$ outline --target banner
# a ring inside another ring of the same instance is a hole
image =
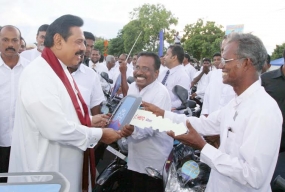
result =
[[[226,35],[227,35],[233,32],[240,33],[242,33],[244,28],[244,24],[240,24],[238,25],[230,25],[226,26],[225,36]]]

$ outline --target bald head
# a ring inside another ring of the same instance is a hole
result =
[[[7,26],[3,26],[0,30],[0,51],[2,56],[7,57],[12,57],[16,55],[18,55],[18,53],[20,46],[20,41],[21,35],[20,31],[17,27],[10,25],[5,25]]]

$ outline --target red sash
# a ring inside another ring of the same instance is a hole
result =
[[[42,56],[47,62],[61,80],[65,87],[71,99],[76,112],[81,124],[89,127],[91,126],[90,117],[89,118],[88,108],[82,97],[78,88],[76,84],[73,79],[73,81],[74,85],[77,92],[77,95],[82,105],[84,113],[84,117],[81,110],[81,109],[74,91],[62,67],[57,58],[51,50],[51,49],[46,47],[42,52]],[[83,169],[82,174],[82,191],[88,191],[88,158],[89,156],[90,164],[91,180],[92,188],[96,187],[95,186],[95,175],[96,177],[95,158],[94,149],[92,148],[88,148],[84,153]],[[78,173],[73,173],[76,174]]]

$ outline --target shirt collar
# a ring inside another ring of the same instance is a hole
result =
[[[240,95],[239,96],[235,95],[235,107],[239,105],[240,103],[248,98],[261,87],[261,84],[259,80],[257,80]]]
[[[154,81],[150,84],[145,87],[144,87],[140,92],[138,87],[136,84],[137,89],[140,93],[141,94],[142,94],[147,91],[147,90],[152,88],[157,81],[156,79],[155,81]]]
[[[175,72],[181,68],[183,66],[180,64],[176,66],[170,69],[169,68],[170,74],[176,73]]]
[[[20,55],[19,58],[19,59],[16,65],[15,66],[15,67],[21,65],[24,67],[28,64],[24,62],[23,63],[23,59]],[[4,65],[5,64],[6,65],[1,56],[1,53],[0,56],[0,66]]]

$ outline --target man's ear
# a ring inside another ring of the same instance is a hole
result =
[[[62,36],[60,34],[56,33],[53,37],[54,43],[54,47],[59,50],[62,48]]]

